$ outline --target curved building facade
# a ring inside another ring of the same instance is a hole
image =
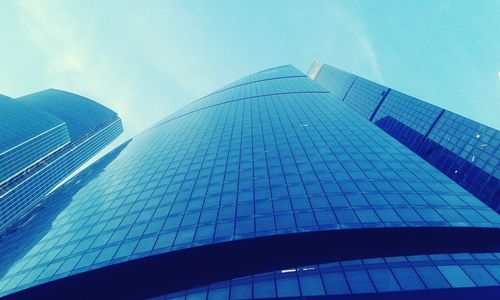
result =
[[[70,143],[70,138],[66,127],[64,121],[37,109],[29,105],[26,105],[10,98],[0,98],[0,176],[0,185],[11,179],[42,158]]]
[[[415,296],[430,299],[450,299],[459,295],[494,298],[500,291],[500,217],[497,213],[407,148],[344,103],[335,100],[332,94],[290,65],[263,71],[244,78],[192,103],[120,146],[51,194],[41,209],[0,240],[0,294],[8,297],[133,298],[245,299],[250,298],[328,296],[344,299],[385,299]]]
[[[121,121],[115,112],[91,100],[72,93],[50,89],[15,99],[0,99],[0,233],[6,230],[17,220],[21,218],[30,218],[30,211],[36,207],[53,188],[112,141],[123,131]]]
[[[20,102],[43,111],[65,122],[72,141],[74,143],[88,135],[95,133],[96,130],[117,120],[117,113],[106,107],[94,101],[76,94],[55,89],[45,90],[15,99]]]

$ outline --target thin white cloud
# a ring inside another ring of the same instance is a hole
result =
[[[43,53],[46,57],[44,74],[54,87],[69,90],[96,99],[105,105],[117,111],[125,120],[131,113],[129,104],[136,96],[131,83],[124,82],[125,77],[121,77],[109,62],[102,60],[102,56],[94,47],[95,41],[81,35],[82,30],[72,17],[69,11],[65,6],[67,2],[53,0],[49,1],[18,1],[25,37],[29,40],[34,51]],[[118,85],[120,89],[112,88]]]
[[[97,100],[118,112],[122,117],[125,127],[130,130],[130,135],[134,135],[167,114],[180,105],[179,101],[193,99],[165,99],[165,95],[171,94],[190,93],[190,97],[201,96],[212,88],[211,79],[196,71],[211,53],[200,56],[200,47],[196,45],[204,35],[203,29],[189,13],[176,7],[173,3],[158,3],[155,8],[138,4],[135,10],[130,8],[136,5],[128,3],[128,11],[123,11],[114,19],[113,28],[117,32],[102,27],[106,23],[92,15],[84,23],[73,2],[55,0],[45,1],[18,1],[23,32],[35,52],[40,52],[45,55],[43,76],[57,88],[69,90]],[[169,86],[175,86],[177,91],[166,91],[157,83],[162,80]],[[117,33],[126,33],[126,37],[112,36]],[[153,78],[148,78],[148,71],[154,72]],[[177,25],[182,23],[184,29],[180,30]],[[117,39],[111,42],[107,41],[109,37]],[[111,8],[103,5],[104,10]],[[146,106],[143,99],[148,99]],[[185,32],[190,34],[186,39]]]
[[[34,52],[42,53],[44,69],[42,76],[57,88],[70,90],[97,100],[117,111],[122,117],[126,127],[134,134],[189,100],[208,92],[219,84],[217,76],[208,76],[200,71],[214,63],[219,65],[224,55],[207,36],[214,38],[191,12],[170,2],[162,2],[153,7],[127,3],[127,9],[115,12],[111,31],[101,17],[114,6],[102,4],[103,14],[82,19],[84,15],[73,2],[54,0],[41,1],[17,1],[21,14],[19,18],[24,25],[20,34],[25,35]],[[376,52],[363,23],[349,12],[333,4],[321,17],[327,21],[321,28],[334,45],[332,55],[344,49],[357,49],[352,54],[353,65],[365,70],[369,67],[374,78],[379,82],[383,82]],[[124,38],[115,36],[125,33]],[[217,72],[225,72],[220,67]]]
[[[377,80],[380,82],[383,82],[382,74],[381,73],[378,60],[372,44],[369,39],[365,34],[361,34],[359,37],[359,41],[361,46],[362,52],[366,57],[370,63],[370,67]]]
[[[355,16],[352,12],[345,9],[340,5],[331,3],[321,17],[327,20],[327,24],[322,24],[321,29],[324,33],[325,37],[330,37],[331,39],[339,49],[333,49],[333,53],[343,50],[347,50],[353,65],[361,65],[359,69],[366,69],[366,64],[370,68],[372,75],[379,82],[384,83],[382,74],[379,66],[379,62],[375,48],[369,36],[365,25],[362,20]]]

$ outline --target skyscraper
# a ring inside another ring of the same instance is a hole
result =
[[[310,77],[331,92],[337,101],[342,101],[423,158],[464,188],[498,212],[500,212],[500,137],[499,131],[418,99],[389,88],[322,63],[315,61],[308,72]]]
[[[51,194],[41,209],[0,240],[0,294],[12,297],[53,298],[138,298],[153,297],[168,298],[227,299],[311,296],[325,295],[361,299],[386,299],[411,296],[429,299],[443,299],[460,296],[494,298],[500,291],[500,216],[441,172],[292,66],[288,65],[259,72],[239,80],[186,106],[117,148]]]
[[[0,100],[0,219],[0,232],[4,231],[16,220],[25,216],[29,217],[32,209],[37,206],[46,194],[59,183],[94,155],[117,137],[123,131],[120,119],[115,112],[89,99],[70,93],[53,89],[40,92],[15,99],[4,96]]]

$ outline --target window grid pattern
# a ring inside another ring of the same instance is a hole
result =
[[[258,72],[242,78],[231,83],[196,101],[198,101],[206,97],[219,92],[223,90],[239,86],[246,84],[272,79],[291,77],[305,77],[305,75],[301,72],[291,65],[284,65],[286,66],[281,66],[273,68]]]
[[[201,300],[210,299],[239,299],[301,297],[367,293],[411,291],[430,289],[441,289],[494,286],[500,286],[500,253],[484,253],[478,254],[458,253],[456,254],[442,254],[377,258],[358,260],[344,261],[315,265],[311,265],[242,277],[210,285],[152,298],[156,300],[167,299],[197,299]]]
[[[28,173],[15,184],[0,197],[0,230],[7,228],[12,222],[21,217],[34,207],[38,205],[44,196],[55,186],[102,149],[114,140],[123,130],[121,121],[117,120],[104,128],[90,138],[83,141],[79,144],[68,147],[43,160],[41,164]]]
[[[498,212],[500,212],[500,156],[499,145],[500,135],[499,131],[396,91],[391,90],[380,106],[372,121],[379,127],[426,160],[468,191]],[[327,65],[322,65],[316,80],[320,84],[328,90],[338,98],[348,97],[339,86],[347,85],[347,78],[356,76]],[[354,109],[367,118],[373,105],[373,93],[358,90],[354,84],[348,93],[359,93]],[[356,82],[362,78],[357,77]]]
[[[354,75],[330,66],[323,65],[315,80],[317,82],[322,86],[327,88],[330,93],[335,100],[343,101],[344,98],[353,83],[358,78]]]
[[[0,157],[0,173],[6,171],[14,174],[0,186],[0,233],[8,229],[13,223],[39,204],[42,199],[50,190],[118,136],[123,131],[121,122],[116,113],[93,101],[71,93],[51,89],[19,98],[2,104],[2,108],[8,107],[0,113],[7,113],[6,123],[2,123],[2,128],[21,127],[16,142],[22,142],[19,137],[30,138],[25,135],[31,131],[34,138],[8,152]],[[57,124],[44,132],[45,128],[39,124]],[[5,134],[5,139],[9,139],[10,134]],[[0,130],[3,139],[4,131]]]
[[[483,200],[499,212],[500,209],[500,132],[496,130],[450,112],[445,111],[431,131],[421,150],[422,155],[442,171],[461,185]]]
[[[438,107],[415,98],[397,91],[391,91],[387,96],[373,120],[375,122],[387,116],[390,116],[398,120],[405,125],[410,127],[419,133],[425,135],[429,131],[431,124],[435,121],[442,109]]]
[[[433,105],[420,100],[397,91],[392,90],[385,99],[374,117],[372,121],[381,128],[413,151],[417,151],[419,146],[435,121],[441,113],[442,109]]]
[[[6,99],[0,98],[0,184],[2,184],[40,159],[69,142],[69,136],[65,126],[64,122],[35,108],[29,106],[12,99]]]
[[[296,77],[281,77],[281,76],[275,79],[271,78],[266,79],[264,82],[260,81],[254,82],[254,84],[247,84],[222,90],[218,93],[209,95],[182,108],[159,122],[159,124],[169,121],[184,115],[198,110],[232,101],[236,101],[248,98],[259,97],[267,95],[283,94],[302,93],[306,90],[308,93],[315,92],[322,92],[327,93],[327,91],[310,80],[306,76]]]
[[[96,128],[117,118],[117,114],[108,108],[90,99],[71,93],[54,89],[47,90],[17,98],[16,100],[46,112],[65,122],[72,142],[75,142],[93,133]]]
[[[367,119],[370,119],[383,97],[388,92],[388,88],[375,83],[365,79],[358,77],[348,92],[345,97],[344,103],[345,103],[352,108],[362,116]]]
[[[203,108],[163,123],[137,136],[119,152],[111,153],[104,158],[116,155],[107,165],[95,164],[52,194],[40,212],[21,229],[0,241],[0,275],[0,291],[4,294],[59,278],[97,268],[155,254],[220,242],[286,233],[353,228],[419,226],[463,226],[500,227],[500,216],[413,153],[342,103],[334,100],[330,94],[319,92],[314,84],[306,85],[296,78],[289,78],[289,92],[275,85],[275,80],[255,82],[232,94],[235,99],[227,98],[227,90],[220,93],[221,98]]]
[[[0,155],[0,197],[5,191],[9,189],[13,181],[17,180],[18,177],[30,171],[33,165],[70,143],[68,132],[64,123],[46,132],[37,136],[31,140],[12,148],[7,153]]]

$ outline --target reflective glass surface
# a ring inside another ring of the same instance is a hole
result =
[[[350,89],[347,93],[344,99],[344,102],[355,110],[364,117],[371,120],[382,101],[388,90],[386,87],[380,85],[362,78],[357,78]]]
[[[387,95],[373,119],[374,123],[413,151],[418,151],[422,142],[434,123],[443,111],[443,109],[392,89]]]
[[[8,98],[0,98],[0,188],[5,182],[22,171],[30,165],[63,146],[69,143],[69,135],[63,121],[51,115],[30,106]]]
[[[422,156],[455,181],[499,212],[500,206],[500,132],[496,130],[445,110],[442,115],[437,121],[419,150]]]
[[[12,98],[2,94],[0,94],[0,99],[5,100],[12,100]]]
[[[0,294],[4,295],[51,281],[159,254],[169,254],[190,248],[278,235],[376,228],[499,228],[500,216],[418,156],[305,76],[296,75],[298,71],[293,66],[282,66],[260,74],[197,101],[145,131],[103,158],[50,195],[46,202],[12,233],[4,235],[0,242]],[[346,281],[360,283],[348,289],[353,292],[421,288],[425,283],[400,278],[418,278],[411,267],[402,267],[390,278],[386,267],[369,274],[362,269],[345,274]],[[256,282],[253,295],[257,297],[296,294],[313,295],[327,294],[324,278],[312,274],[280,281],[279,286],[291,286],[290,290],[276,290],[277,282],[272,278]],[[360,282],[371,279],[378,282],[374,287]],[[248,290],[242,288],[237,291],[248,296]],[[444,269],[438,273],[444,276],[449,270]],[[341,280],[334,276],[327,280]]]
[[[311,68],[319,71],[314,74],[315,81],[337,96],[336,99],[343,99],[349,106],[415,152],[482,201],[500,213],[500,148],[500,135],[499,131],[394,90],[389,90],[382,94],[385,87],[327,65],[315,62]]]
[[[113,111],[102,105],[94,101],[79,95],[55,89],[49,89],[15,99],[50,114],[65,122],[72,140],[74,142],[85,137],[86,135],[91,134],[100,126],[104,124],[109,124],[117,118],[117,114]]]
[[[118,120],[113,123],[98,131],[95,134],[75,145],[72,144],[43,159],[40,163],[34,166],[27,172],[5,186],[0,194],[0,231],[10,226],[13,221],[27,213],[38,204],[49,191],[94,155],[114,140],[123,130],[120,120]],[[30,217],[29,213],[26,217]]]
[[[0,175],[11,176],[0,185],[0,232],[4,231],[17,219],[26,214],[40,202],[43,196],[85,162],[111,142],[123,131],[121,121],[114,112],[93,101],[74,94],[56,90],[48,90],[12,100],[7,100],[0,99],[0,116],[2,120],[0,127],[0,140],[8,142],[12,146],[0,155]]]
[[[475,254],[465,253],[456,254],[443,254],[377,258],[334,262],[290,268],[252,275],[214,283],[208,286],[199,287],[157,297],[153,299],[239,299],[281,297],[303,297],[312,296],[394,292],[403,292],[442,289],[500,286],[500,253]],[[422,299],[426,299],[426,295],[422,293]],[[401,296],[404,300],[409,296]]]
[[[310,72],[309,76],[315,76],[314,80],[322,86],[326,88],[331,94],[334,99],[343,101],[346,95],[350,89],[357,77],[354,75],[336,68],[329,66],[324,65],[318,66],[316,65],[320,63],[314,63],[310,70],[314,72],[312,75]]]

